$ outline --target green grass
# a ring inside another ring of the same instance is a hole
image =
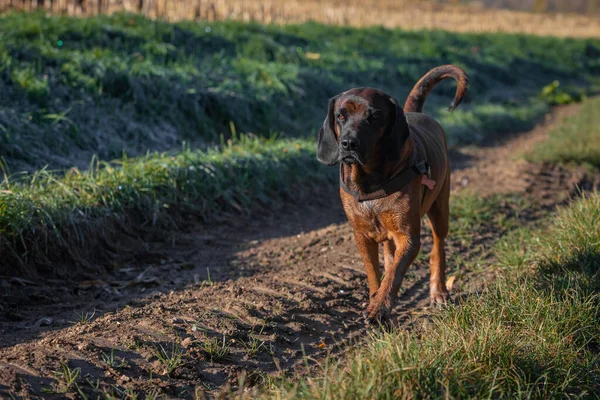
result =
[[[235,22],[166,23],[128,14],[82,18],[47,16],[42,13],[11,13],[0,16],[0,151],[12,171],[33,170],[49,165],[49,169],[87,166],[93,154],[102,159],[119,158],[124,150],[131,157],[154,151],[179,149],[183,140],[194,147],[218,142],[220,132],[228,132],[232,122],[240,131],[266,135],[277,132],[286,136],[313,136],[322,121],[328,98],[352,86],[377,86],[404,100],[413,84],[429,69],[443,63],[455,63],[465,68],[471,78],[468,98],[454,114],[445,111],[454,93],[454,84],[443,83],[432,93],[425,110],[439,119],[448,132],[451,143],[474,143],[492,132],[504,132],[527,128],[557,100],[564,101],[564,92],[574,98],[583,91],[598,86],[600,40],[561,39],[502,34],[460,34],[437,31],[406,32],[397,29],[336,27],[311,23],[283,26]],[[562,83],[560,97],[542,91],[554,81]]]
[[[0,184],[0,243],[4,260],[0,264],[0,271],[16,273],[19,265],[26,272],[26,266],[35,261],[37,255],[85,246],[94,236],[102,236],[104,227],[93,226],[93,222],[109,220],[120,221],[128,216],[136,215],[146,222],[156,224],[168,222],[169,208],[177,207],[178,212],[187,212],[208,220],[217,212],[229,211],[239,213],[247,212],[261,205],[268,206],[278,198],[295,197],[314,185],[332,182],[336,177],[334,169],[319,168],[315,156],[314,141],[303,139],[279,139],[242,136],[227,141],[221,148],[202,151],[185,149],[176,155],[155,153],[137,158],[124,158],[112,164],[95,162],[86,170],[71,169],[62,176],[43,170],[21,177],[14,181],[7,179]],[[296,183],[304,183],[303,189],[297,187]],[[70,240],[65,239],[66,232]]]
[[[300,382],[287,381],[261,397],[318,399],[467,398],[593,398],[600,390],[600,299],[599,295],[600,247],[600,194],[589,194],[551,219],[551,227],[526,236],[517,230],[494,248],[507,274],[479,294],[475,294],[436,314],[417,331],[409,332],[399,329],[391,333],[375,333],[341,361],[328,360],[321,373]],[[532,253],[526,263],[511,261],[519,259],[523,249]]]
[[[67,362],[61,362],[61,369],[52,372],[56,379],[50,388],[42,388],[42,392],[49,393],[66,393],[73,387],[78,388],[77,380],[80,376],[81,372],[81,368],[71,368]]]
[[[540,144],[530,153],[525,156],[532,161],[541,161],[554,163],[577,164],[583,164],[597,169],[600,168],[600,111],[600,98],[594,98],[585,101],[581,110],[577,115],[568,118],[550,133],[548,140]]]

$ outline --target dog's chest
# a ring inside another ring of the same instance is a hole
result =
[[[357,205],[357,209],[356,218],[354,224],[359,226],[360,231],[369,238],[378,242],[382,242],[393,239],[390,231],[388,228],[390,225],[390,215],[381,211],[378,201],[366,201]]]

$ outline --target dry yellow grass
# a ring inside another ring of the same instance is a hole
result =
[[[248,21],[252,20],[265,23],[298,23],[311,20],[328,24],[361,26],[382,25],[389,28],[396,27],[409,30],[430,29],[439,29],[457,32],[501,32],[568,37],[600,37],[600,16],[559,13],[537,13],[483,8],[476,2],[466,5],[443,4],[429,0],[418,1],[399,0],[211,0],[55,0],[44,2],[44,8],[72,15],[86,15],[119,11],[139,11],[152,18],[161,17],[169,20],[196,19],[217,20],[230,19]],[[18,0],[0,0],[0,9],[17,8]],[[20,8],[33,9],[38,2],[25,0]]]

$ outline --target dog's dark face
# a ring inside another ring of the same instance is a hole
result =
[[[340,162],[347,164],[372,165],[376,162],[384,160],[391,161],[399,159],[402,147],[408,134],[408,126],[403,112],[395,99],[379,90],[370,88],[356,88],[345,92],[330,100],[328,114],[319,132],[318,149],[317,159],[326,165],[333,165]]]

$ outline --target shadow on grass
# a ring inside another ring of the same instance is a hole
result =
[[[585,293],[594,293],[600,291],[600,249],[587,249],[578,250],[559,261],[551,260],[547,260],[541,263],[538,273],[540,277],[540,287],[549,290],[558,290],[562,292],[570,290],[582,291]]]

